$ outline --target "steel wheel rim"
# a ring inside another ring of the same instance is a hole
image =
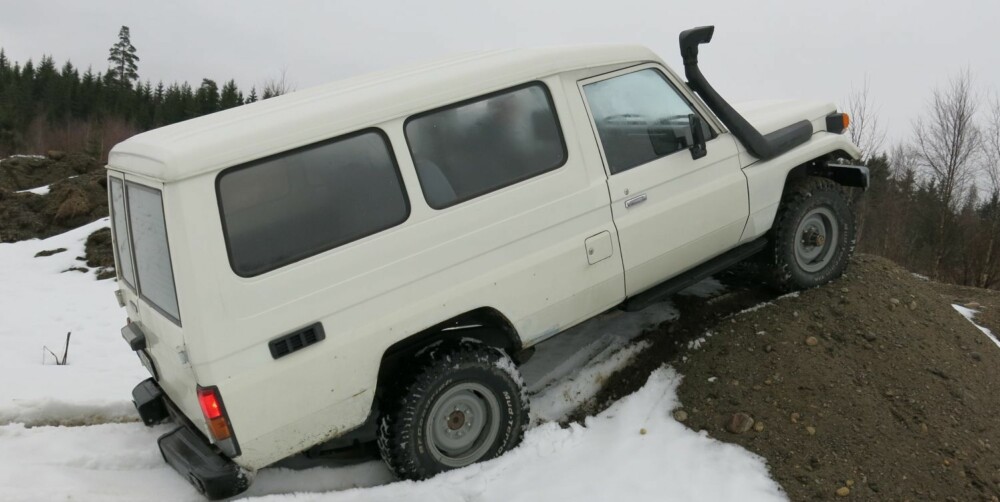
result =
[[[500,413],[499,401],[494,393],[482,384],[471,382],[462,382],[454,385],[444,391],[434,404],[425,427],[428,449],[437,461],[449,467],[461,467],[473,463],[482,458],[491,447],[499,433]]]
[[[815,208],[806,213],[800,221],[795,233],[794,255],[797,265],[803,270],[810,273],[818,272],[824,268],[830,263],[837,248],[840,235],[839,223],[832,210],[826,206]]]

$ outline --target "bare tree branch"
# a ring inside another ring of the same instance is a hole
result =
[[[915,148],[921,169],[937,183],[942,201],[947,208],[955,209],[974,177],[973,161],[980,148],[980,131],[975,123],[977,105],[972,86],[971,73],[966,69],[951,80],[945,89],[935,88],[929,107],[914,124]]]
[[[991,98],[989,105],[990,107],[983,136],[982,146],[984,154],[983,161],[983,170],[990,181],[993,191],[1000,191],[1000,95],[994,93]]]
[[[282,95],[295,90],[295,85],[287,81],[287,68],[282,68],[280,75],[276,78],[270,78],[265,81],[262,87],[262,95],[261,99],[266,99]]]
[[[869,80],[866,74],[861,88],[853,88],[847,97],[846,108],[851,118],[851,122],[848,132],[853,143],[858,147],[862,154],[862,160],[866,161],[873,156],[878,154],[886,141],[886,131],[879,121],[879,110],[872,102],[870,96]]]

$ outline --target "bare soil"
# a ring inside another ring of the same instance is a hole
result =
[[[0,163],[0,242],[13,242],[34,238],[44,238],[64,232],[108,215],[105,173],[98,163],[83,154],[60,154],[57,160],[50,158],[9,158]],[[21,191],[50,184],[50,191],[44,195]]]
[[[682,299],[681,318],[644,335],[652,344],[633,364],[611,377],[598,397],[579,411],[590,414],[642,386],[651,371],[663,364],[673,365],[685,377],[679,391],[685,425],[724,441],[739,444],[765,458],[773,475],[792,500],[829,500],[847,497],[857,500],[999,500],[1000,488],[1000,349],[952,308],[950,303],[979,303],[979,322],[996,331],[1000,301],[996,292],[945,285],[919,279],[886,259],[861,254],[853,260],[845,277],[829,285],[779,299],[766,288],[729,277],[731,292],[712,300]],[[746,414],[755,421],[746,432],[732,433],[729,426],[735,414]],[[771,304],[738,314],[749,303],[765,300]],[[693,340],[704,339],[699,349]]]

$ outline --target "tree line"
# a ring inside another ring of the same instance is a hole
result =
[[[118,36],[118,40],[109,50],[109,68],[103,72],[88,68],[82,71],[68,61],[59,66],[51,56],[44,56],[36,63],[30,59],[23,63],[11,61],[0,46],[0,158],[11,154],[52,150],[85,151],[103,162],[113,144],[140,132],[282,94],[290,90],[284,76],[266,81],[259,96],[255,87],[245,94],[231,78],[220,86],[215,80],[204,78],[196,88],[187,82],[155,83],[140,80],[138,69],[139,55],[131,42],[129,28],[123,25]]]
[[[877,109],[865,85],[848,96],[846,108],[854,121],[848,132],[862,151],[862,161],[871,171],[871,186],[867,194],[859,198],[858,212],[859,250],[888,257],[913,271],[944,282],[987,288],[1000,289],[1000,97],[995,93],[987,95],[976,90],[970,71],[966,70],[952,77],[948,83],[933,89],[926,107],[912,124],[909,138],[885,149],[886,132],[879,124]]]

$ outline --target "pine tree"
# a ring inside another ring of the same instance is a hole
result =
[[[111,79],[117,82],[121,88],[129,88],[134,80],[138,80],[137,67],[138,60],[140,60],[136,53],[136,49],[130,41],[130,32],[128,26],[122,26],[119,32],[119,41],[111,47],[109,53],[108,61],[111,65],[108,74]]]
[[[258,99],[256,92],[255,87],[252,87],[249,96],[246,98],[245,103],[247,104],[256,102]]]
[[[222,89],[219,104],[220,109],[228,109],[243,104],[243,100],[234,80],[230,80],[225,83]]]
[[[196,92],[195,96],[197,103],[197,113],[200,115],[212,113],[219,110],[219,104],[220,98],[217,83],[210,79],[203,79],[201,85]]]

